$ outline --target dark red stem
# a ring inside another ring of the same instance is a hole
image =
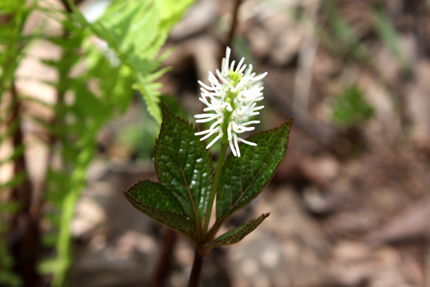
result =
[[[235,0],[233,11],[232,16],[233,14],[232,24],[227,38],[225,44],[225,48],[229,46],[231,46],[234,36],[237,24],[238,18],[238,11],[242,0]],[[223,53],[225,50],[224,48]]]
[[[163,280],[165,277],[169,268],[173,246],[175,242],[177,237],[175,232],[169,229],[167,229],[165,235],[161,253],[159,259],[154,277],[151,286],[154,287],[158,287],[162,286]]]
[[[200,285],[200,281],[201,273],[204,257],[204,256],[199,253],[200,252],[196,250],[195,252],[195,256],[191,273],[188,285],[188,287],[199,287]]]
[[[22,278],[24,282],[24,286],[39,286],[40,277],[36,270],[40,247],[39,230],[39,213],[34,208],[32,204],[32,187],[30,182],[27,177],[23,183],[13,189],[11,193],[11,199],[20,204],[20,211],[16,214],[12,221],[12,231],[17,234],[16,241],[12,243],[11,250],[16,262],[16,270]],[[12,98],[12,109],[10,122],[18,125],[13,135],[12,140],[14,150],[23,146],[23,134],[21,126],[21,104],[19,100],[15,85],[12,84],[11,94]],[[22,154],[15,159],[14,175],[16,176],[27,172],[25,156]]]

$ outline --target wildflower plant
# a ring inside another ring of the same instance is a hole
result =
[[[262,86],[261,81],[267,74],[267,72],[257,76],[252,70],[252,65],[247,66],[242,58],[235,69],[235,61],[229,62],[231,51],[227,46],[226,56],[222,61],[222,71],[216,70],[219,81],[210,71],[208,79],[211,86],[207,86],[203,82],[199,81],[202,91],[200,100],[207,106],[204,111],[210,113],[194,115],[197,123],[203,123],[217,119],[208,130],[198,132],[194,135],[206,135],[200,139],[204,140],[214,134],[218,135],[208,144],[206,148],[211,147],[220,138],[225,142],[223,135],[227,134],[227,140],[234,156],[240,157],[240,150],[238,146],[239,141],[252,146],[256,146],[256,143],[250,142],[239,137],[236,135],[254,130],[256,127],[248,127],[261,121],[255,120],[250,120],[250,118],[259,114],[258,110],[264,108],[264,106],[256,106],[258,101],[263,100]]]
[[[206,106],[203,114],[194,115],[197,123],[212,122],[208,129],[198,132],[196,127],[185,120],[179,118],[163,107],[161,130],[155,146],[154,160],[159,182],[141,181],[123,193],[129,202],[137,209],[162,224],[188,238],[196,250],[189,286],[198,286],[199,276],[203,259],[213,248],[237,243],[254,230],[270,213],[265,213],[226,233],[216,236],[220,229],[233,213],[246,206],[262,192],[264,188],[271,180],[276,170],[286,153],[292,119],[275,129],[255,133],[246,139],[241,138],[244,134],[255,129],[254,124],[259,124],[258,120],[253,119],[263,107],[257,103],[263,99],[263,89],[262,80],[267,73],[257,75],[252,70],[252,65],[245,65],[243,58],[235,67],[235,61],[230,62],[231,51],[227,47],[226,56],[222,61],[221,70],[216,71],[217,78],[211,71],[208,78],[209,86],[199,81],[201,88],[201,100]],[[216,141],[221,141],[219,156],[214,169],[211,155],[208,150]],[[209,227],[214,204],[216,209],[214,223]],[[212,137],[208,145],[203,142]],[[226,158],[226,154],[229,147],[231,152]]]

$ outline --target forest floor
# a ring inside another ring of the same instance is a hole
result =
[[[269,71],[265,81],[265,111],[262,116],[263,129],[275,127],[294,116],[294,121],[287,153],[272,182],[255,202],[237,214],[227,225],[226,230],[266,212],[272,213],[259,228],[237,245],[215,249],[206,259],[203,271],[203,286],[308,287],[339,286],[351,287],[366,286],[382,287],[419,286],[430,287],[430,112],[430,6],[428,1],[317,1],[247,0],[242,4],[232,49],[235,57],[246,56],[246,61],[252,61],[260,72]],[[144,179],[156,180],[150,149],[144,150],[147,159],[139,159],[135,146],[124,144],[123,128],[137,126],[140,120],[157,128],[148,118],[142,120],[142,102],[136,101],[126,115],[110,123],[100,134],[100,152],[88,175],[88,186],[79,201],[72,227],[75,244],[76,263],[73,272],[76,286],[145,286],[151,281],[166,230],[130,206],[120,191]],[[188,115],[199,113],[203,107],[198,100],[198,79],[203,80],[219,66],[225,36],[228,32],[234,0],[201,0],[196,3],[170,36],[167,46],[176,47],[164,64],[174,68],[162,78],[163,93],[175,95]],[[175,241],[165,286],[185,286],[194,257],[192,246],[181,236]],[[340,123],[334,121],[335,102],[354,86],[373,111],[371,117],[355,116],[356,106]],[[157,134],[146,128],[148,142],[140,144],[150,147]]]

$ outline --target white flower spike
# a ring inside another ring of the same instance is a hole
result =
[[[256,106],[258,101],[263,100],[263,89],[261,80],[267,75],[267,72],[259,75],[252,71],[252,65],[245,65],[243,57],[235,68],[235,61],[229,63],[231,51],[227,46],[226,53],[226,57],[222,59],[221,71],[216,70],[217,78],[211,71],[208,76],[209,86],[200,81],[201,89],[201,96],[200,100],[207,106],[203,111],[208,113],[195,115],[196,123],[204,123],[216,120],[209,129],[195,133],[196,136],[205,135],[200,140],[204,140],[217,133],[217,136],[208,144],[206,148],[210,148],[216,141],[220,139],[228,143],[234,156],[240,157],[241,156],[238,144],[239,141],[249,145],[256,146],[256,144],[238,137],[238,134],[254,130],[255,128],[248,125],[257,124],[261,121],[255,120],[250,120],[250,117],[257,115],[264,106]]]

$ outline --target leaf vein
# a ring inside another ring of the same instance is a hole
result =
[[[264,167],[269,163],[266,162],[268,162],[271,156],[276,149],[283,138],[284,134],[288,131],[290,130],[285,127],[284,126],[284,130],[283,130],[281,135],[277,141],[274,147],[269,153],[269,154],[264,162],[260,168],[257,173],[257,176],[253,177],[253,178],[247,188],[243,191],[239,197],[233,205],[230,205],[230,207],[227,211],[222,217],[221,219],[224,220],[231,211],[237,204],[247,192],[253,185],[254,181],[258,175],[259,175],[263,168]],[[270,135],[268,142],[269,142],[273,135]]]

